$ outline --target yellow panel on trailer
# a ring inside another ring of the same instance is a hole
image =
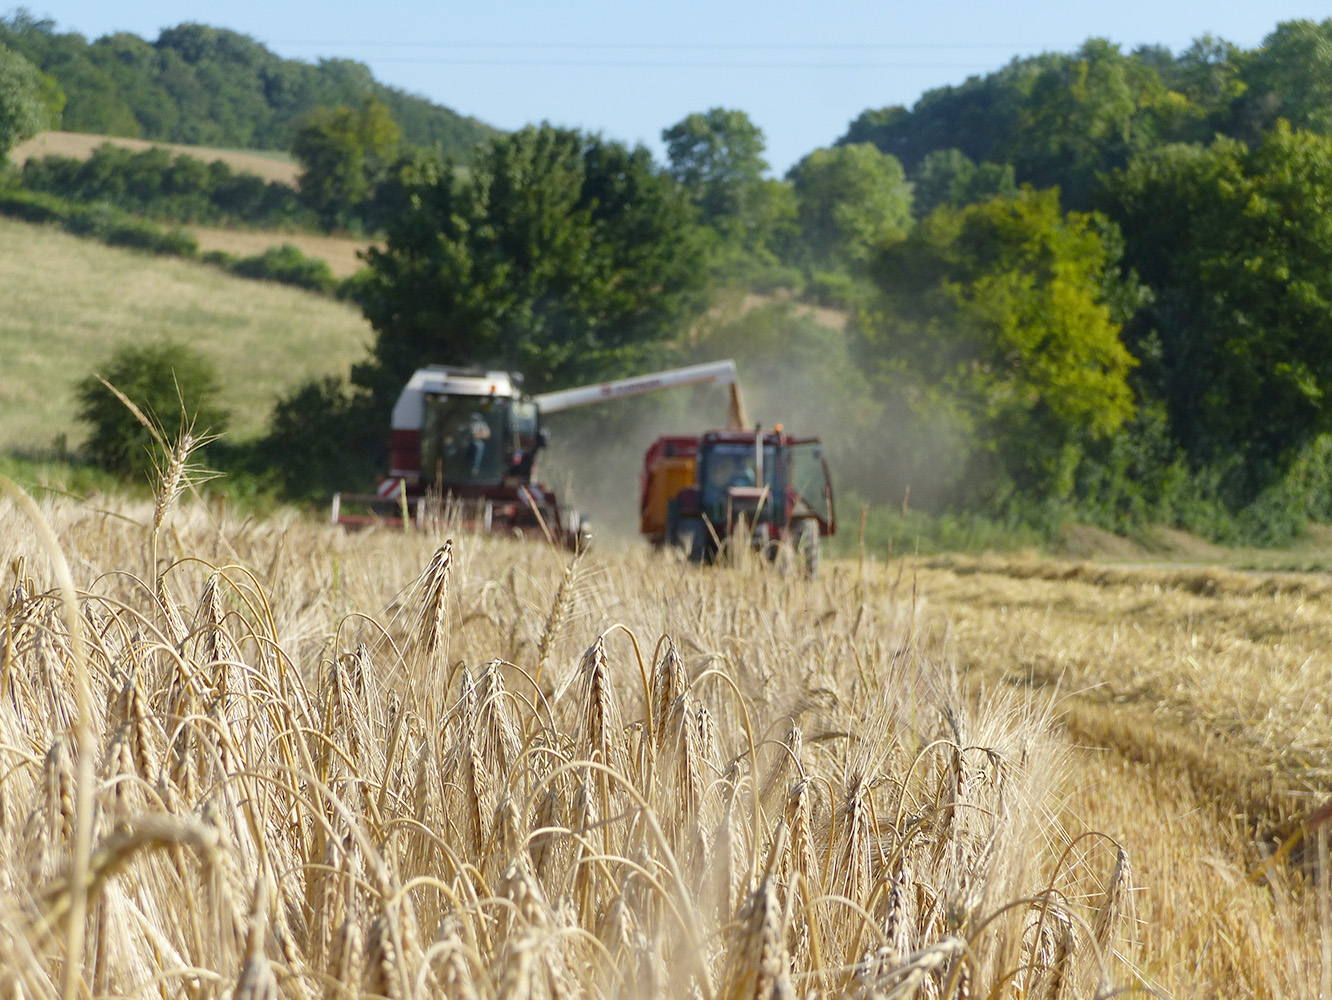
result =
[[[667,501],[695,483],[696,459],[692,455],[687,457],[678,456],[662,457],[654,463],[649,471],[641,513],[641,533],[655,537],[665,536]]]

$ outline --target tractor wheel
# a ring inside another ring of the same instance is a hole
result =
[[[683,551],[687,559],[692,563],[701,563],[706,560],[708,553],[708,535],[703,520],[697,517],[683,517],[678,520],[675,537],[677,546]]]
[[[793,540],[797,562],[803,569],[807,577],[812,579],[818,575],[820,556],[820,537],[818,521],[807,518],[799,521],[794,529]]]

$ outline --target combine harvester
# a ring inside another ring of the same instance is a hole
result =
[[[472,530],[537,535],[575,550],[590,542],[589,524],[576,511],[563,509],[549,487],[534,480],[534,461],[548,439],[541,417],[554,412],[673,388],[710,383],[731,386],[730,424],[737,429],[747,426],[733,361],[727,360],[531,396],[522,393],[522,376],[511,372],[431,366],[417,370],[403,389],[393,409],[389,472],[373,495],[335,493],[332,506],[333,522],[352,529],[377,524],[424,523],[432,501],[443,515],[459,519]]]

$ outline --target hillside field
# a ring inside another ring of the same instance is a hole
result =
[[[258,434],[278,396],[307,377],[346,373],[350,364],[363,356],[372,331],[356,308],[279,284],[238,279],[204,264],[109,247],[43,227],[0,219],[0,358],[0,449],[43,449],[62,433],[74,445],[83,437],[74,415],[73,386],[122,344],[142,339],[167,338],[194,346],[216,363],[232,422],[230,433],[242,438]]]

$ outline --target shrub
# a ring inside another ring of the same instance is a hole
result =
[[[159,146],[136,153],[109,143],[102,145],[85,161],[56,155],[30,159],[22,166],[21,183],[27,189],[85,204],[105,202],[125,211],[179,222],[317,226],[317,217],[300,203],[295,189],[278,182],[266,182],[255,175],[234,173],[223,161],[206,162],[184,154],[173,157]]]
[[[75,235],[98,239],[107,244],[145,250],[156,253],[189,257],[197,254],[198,244],[193,235],[184,229],[164,230],[156,224],[129,214],[108,203],[101,202],[88,205],[79,205],[51,195],[15,189],[0,193],[0,214],[35,224],[56,224]]]
[[[133,402],[145,416],[172,436],[183,426],[194,426],[196,434],[221,432],[228,422],[228,415],[218,402],[220,390],[214,366],[204,356],[184,345],[166,342],[154,344],[133,344],[122,347],[95,373],[81,380],[76,387],[79,419],[91,428],[85,450],[92,461],[109,470],[125,474],[149,471],[153,462],[153,436],[131,410],[96,376],[100,375]]]
[[[242,258],[230,266],[233,272],[244,277],[279,282],[326,294],[332,293],[338,284],[329,266],[324,260],[307,256],[297,247],[285,243],[280,246],[269,248],[259,255]]]
[[[388,415],[377,413],[368,394],[355,390],[338,377],[329,377],[307,381],[278,402],[271,417],[269,433],[257,444],[256,464],[277,473],[289,498],[316,497],[361,482],[369,482],[379,467]]]

